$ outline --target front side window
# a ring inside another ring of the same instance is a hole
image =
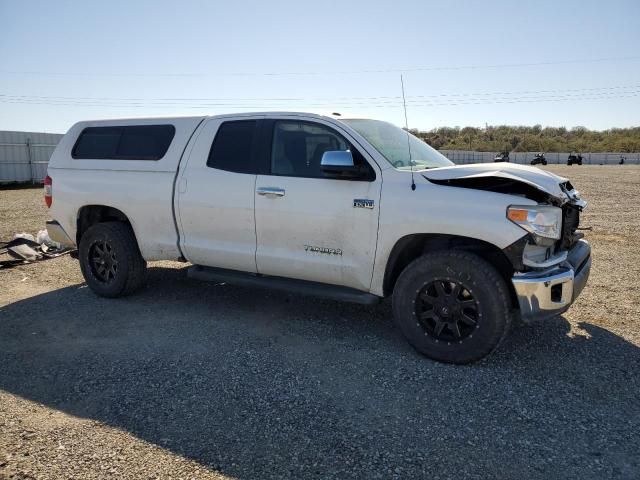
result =
[[[321,124],[302,121],[289,120],[275,121],[273,129],[273,136],[271,152],[271,173],[275,175],[314,178],[325,178],[321,168],[321,160],[324,153],[328,151],[351,151],[354,159],[354,164],[367,164],[363,157],[350,145],[348,141],[334,130]]]
[[[418,138],[402,129],[383,121],[364,119],[343,119],[342,121],[354,129],[378,150],[394,167],[400,170],[437,168],[455,165],[450,160],[433,148]]]
[[[212,168],[239,173],[255,173],[255,168],[253,159],[254,145],[254,141],[256,137],[256,132],[257,120],[241,120],[239,121],[230,121],[222,123],[218,129],[208,157],[207,166]]]
[[[72,159],[102,159],[125,160],[159,160],[165,155],[175,135],[175,127],[171,125],[135,125],[131,126],[87,127],[81,133],[72,151]]]

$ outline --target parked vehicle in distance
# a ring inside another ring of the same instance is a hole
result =
[[[509,156],[509,152],[507,151],[505,151],[498,154],[494,157],[494,162],[510,162]]]
[[[391,124],[377,120],[336,118],[303,113],[251,113],[202,117],[133,119],[81,122],[70,128],[50,158],[44,196],[53,219],[47,223],[51,239],[78,248],[77,256],[87,285],[99,296],[116,297],[131,294],[143,286],[148,261],[173,259],[192,263],[187,275],[202,280],[281,289],[367,304],[391,296],[394,319],[409,343],[425,356],[445,362],[470,363],[496,350],[515,317],[527,321],[547,318],[566,311],[582,291],[591,269],[590,247],[577,230],[585,203],[568,180],[531,166],[483,164],[457,166],[418,138]]]
[[[576,154],[575,153],[571,153],[568,157],[567,164],[568,165],[570,166],[575,164],[580,165],[582,165],[583,161],[583,157],[580,153]]]
[[[531,161],[531,165],[536,165],[541,164],[546,166],[547,165],[547,161],[543,152],[541,153],[537,153]]]

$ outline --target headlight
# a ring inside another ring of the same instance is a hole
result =
[[[510,206],[507,210],[507,218],[535,236],[552,239],[560,239],[561,235],[562,217],[562,211],[560,208],[551,206]]]

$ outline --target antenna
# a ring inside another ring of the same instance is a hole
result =
[[[413,166],[411,150],[410,137],[407,116],[407,111],[406,104],[404,86],[402,73],[400,76],[403,104],[405,120],[405,125],[407,136],[407,140],[409,157],[409,161],[411,172],[411,189],[415,191],[416,187],[414,180]]]

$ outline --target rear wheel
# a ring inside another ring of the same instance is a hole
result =
[[[107,222],[97,224],[89,228],[81,238],[79,250],[79,259],[82,273],[88,286],[98,295],[111,298],[128,295],[142,286],[146,275],[146,263],[141,255],[134,235],[130,226],[121,222]]]
[[[506,334],[510,324],[510,305],[508,289],[503,279],[493,266],[470,252],[437,252],[420,257],[410,264],[401,274],[394,289],[393,298],[393,310],[396,323],[411,345],[421,353],[433,359],[449,363],[465,364],[481,359],[495,350]]]

